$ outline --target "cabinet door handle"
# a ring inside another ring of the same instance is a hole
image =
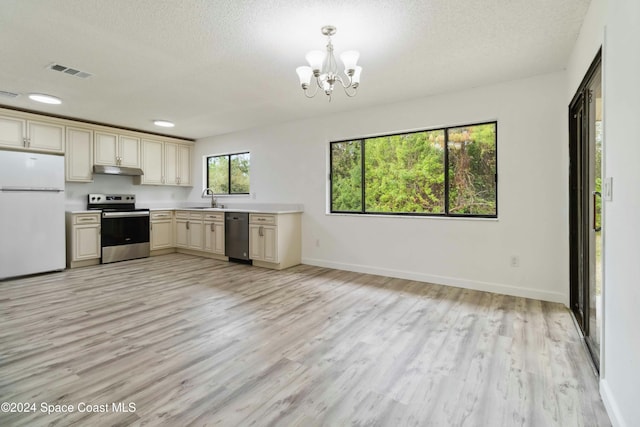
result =
[[[213,223],[211,223],[210,229],[211,227],[211,232],[215,232],[215,227]]]
[[[262,237],[264,236],[263,230],[263,226],[260,226],[259,229],[259,236]]]
[[[190,228],[189,225],[189,221],[187,221],[186,224],[186,229],[188,230]]]
[[[152,232],[153,228],[153,223],[150,223],[150,229]]]

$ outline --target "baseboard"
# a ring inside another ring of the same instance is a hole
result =
[[[565,295],[555,292],[543,291],[530,288],[521,288],[503,284],[477,281],[460,278],[425,274],[416,272],[373,267],[365,265],[342,263],[318,259],[307,258],[303,258],[301,263],[309,265],[336,269],[391,277],[426,282],[435,284],[453,286],[462,288],[528,298],[564,304],[566,305],[566,300]]]
[[[610,388],[606,379],[600,379],[600,394],[606,410],[611,422],[614,427],[628,427],[628,424],[624,420],[620,413],[619,408],[614,398]]]

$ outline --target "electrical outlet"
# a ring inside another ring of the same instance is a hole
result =
[[[519,267],[520,265],[520,260],[518,256],[514,255],[513,254],[510,258],[510,266],[513,267]]]

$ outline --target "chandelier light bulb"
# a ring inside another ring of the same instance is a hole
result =
[[[296,71],[298,75],[300,82],[301,86],[304,88],[309,86],[313,72],[312,68],[308,66],[301,66],[296,68]]]
[[[359,86],[360,80],[360,76],[362,71],[362,67],[358,66],[356,66],[352,77],[351,79],[353,88],[357,88]]]
[[[342,53],[340,57],[344,65],[346,74],[351,74],[355,70],[359,56],[359,52],[354,50],[350,50]]]
[[[322,68],[323,63],[326,55],[326,53],[319,50],[314,50],[307,53],[306,59],[314,73],[319,72]]]

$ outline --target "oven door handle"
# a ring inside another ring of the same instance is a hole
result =
[[[102,214],[102,218],[118,218],[137,217],[148,216],[150,215],[149,211],[135,211],[133,212],[103,212]]]

